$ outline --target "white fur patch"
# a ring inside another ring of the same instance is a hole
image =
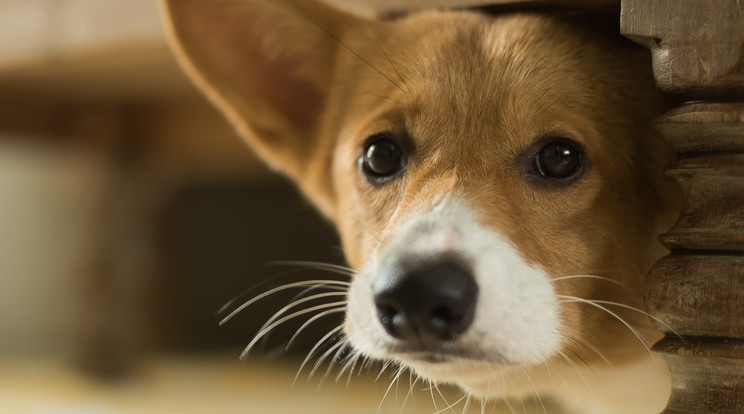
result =
[[[493,378],[507,366],[526,366],[543,363],[556,354],[561,345],[559,306],[550,279],[544,270],[526,263],[514,246],[495,230],[479,225],[475,212],[462,200],[452,198],[412,216],[390,243],[381,247],[360,270],[350,289],[346,326],[347,335],[355,348],[365,354],[374,358],[400,360],[423,376],[439,381],[468,382]],[[409,255],[433,258],[445,253],[458,255],[470,264],[479,290],[479,296],[473,323],[464,334],[447,347],[472,357],[458,357],[449,362],[430,363],[395,354],[393,349],[399,342],[385,332],[377,318],[371,286],[379,271],[381,263]]]

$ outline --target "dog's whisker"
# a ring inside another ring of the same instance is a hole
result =
[[[621,303],[612,301],[598,300],[588,300],[594,303],[600,305],[606,305],[615,306],[635,312],[642,314],[648,318],[657,322],[660,324],[664,325],[665,328],[671,331],[683,341],[684,341],[683,337],[676,332],[671,326],[666,325],[663,321],[659,320],[652,315],[636,307]],[[630,325],[639,330],[650,330],[655,332],[658,331],[654,326],[648,324],[642,323],[629,322],[625,321]],[[577,299],[575,296],[571,298]]]
[[[248,300],[231,312],[219,322],[220,327],[245,309],[259,301],[267,297],[282,291],[290,289],[314,285],[324,285],[348,287],[349,283],[340,281],[330,280],[311,280],[307,281],[303,281],[286,284],[269,290]]]
[[[346,382],[346,386],[348,389],[352,376],[355,371],[357,363],[361,360],[361,354],[357,352],[352,352],[347,362],[342,368],[338,374],[335,380],[337,383],[343,376],[348,369],[348,373]]]
[[[345,340],[340,340],[335,344],[333,345],[320,356],[315,362],[313,367],[308,375],[307,380],[309,381],[314,375],[325,360],[335,351],[339,348],[344,346],[346,342]],[[303,360],[302,368],[309,361],[310,353],[304,362]],[[342,325],[336,328],[336,333],[342,329]]]
[[[422,380],[428,385],[425,389],[429,391],[430,399],[431,397],[432,404],[437,413],[443,411],[439,407],[437,398],[434,393],[436,386],[435,382],[431,379],[426,378]],[[449,403],[444,399],[442,400],[446,406]]]
[[[256,284],[227,302],[216,311],[216,315],[224,314],[226,310],[234,306],[240,299],[245,297],[250,292],[267,283],[282,277],[308,270],[309,269],[290,269],[272,276]],[[351,283],[332,279],[326,280],[305,280],[296,283],[304,284],[302,285],[294,285],[291,287],[301,287],[304,285],[308,286],[312,287],[330,289],[342,289],[337,282],[346,283],[347,288]],[[282,286],[286,286],[290,284],[283,284]],[[255,299],[253,296],[250,300]],[[320,271],[324,269],[316,269]]]
[[[550,384],[554,384],[556,380],[554,376],[553,371],[551,370],[549,361],[545,360],[541,365],[541,367],[545,369],[547,371],[548,381]]]
[[[300,334],[311,324],[317,320],[329,315],[337,313],[341,313],[345,311],[345,306],[342,306],[336,309],[331,309],[321,312],[307,320],[293,335],[290,340],[285,347],[285,350],[288,350]],[[341,326],[337,328],[343,328]]]
[[[612,362],[592,344],[588,342],[573,336],[570,336],[566,338],[571,341],[593,353],[598,357],[611,368],[613,366]]]
[[[352,276],[355,274],[355,270],[346,266],[336,264],[301,260],[283,260],[281,261],[273,261],[266,264],[270,266],[297,266],[309,269],[324,270],[340,274],[346,276]],[[348,286],[351,282],[344,282]]]
[[[346,386],[347,390],[350,386],[350,383],[355,371],[357,374],[357,376],[361,376],[362,371],[364,366],[364,361],[367,359],[360,352],[352,351],[356,353],[356,360],[353,364],[351,368],[347,377]],[[356,368],[358,364],[359,368]]]
[[[576,351],[569,346],[566,346],[564,349],[569,352],[585,366],[591,369],[593,373],[594,372],[590,365],[589,365],[585,359],[580,356]]]
[[[429,391],[433,407],[437,411],[433,414],[438,414],[442,411],[438,408],[438,405],[434,395],[433,386],[434,388],[432,381],[429,379],[425,380],[428,384],[428,391]]]
[[[516,411],[512,405],[507,397],[505,397],[501,399],[507,407],[509,410],[511,414],[516,414]]]
[[[468,396],[464,403],[462,413],[465,414],[468,412],[472,399],[472,395],[468,395]]]
[[[573,349],[570,347],[566,347],[566,350],[570,352],[572,354],[584,365],[589,369],[594,376],[594,377],[599,378],[599,376],[591,365],[578,353]]]
[[[330,338],[338,333],[343,329],[343,325],[339,325],[328,332],[322,337],[316,343],[310,350],[302,362],[292,383],[295,384],[304,368],[309,361],[318,349]],[[343,341],[338,342],[342,343]]]
[[[409,370],[409,389],[405,396],[400,408],[401,412],[402,413],[409,399],[413,395],[415,387],[420,378],[420,377],[416,376],[414,379],[413,372]]]
[[[371,367],[373,363],[372,359],[368,356],[360,353],[362,358],[361,361],[360,368],[358,371],[358,376],[361,376],[362,372],[369,372],[371,371]],[[357,352],[356,349],[355,352]]]
[[[369,372],[370,371],[371,371],[373,366],[375,365],[377,361],[374,359],[364,354],[365,362],[363,369]]]
[[[349,344],[345,342],[342,346],[337,348],[330,357],[327,361],[327,366],[322,377],[320,378],[319,383],[319,387],[326,382],[330,376],[334,368],[338,366],[342,361],[347,360],[348,356],[342,358],[342,355],[350,349]]]
[[[470,398],[470,394],[463,394],[462,396],[455,401],[449,404],[440,411],[438,412],[442,413],[449,410],[450,411],[455,412],[455,407],[467,399]],[[445,404],[447,404],[447,400],[442,393],[442,391],[438,388],[440,387],[435,387],[436,390],[440,397],[442,397],[442,402],[443,400]]]
[[[349,367],[352,361],[355,354],[351,352],[344,355],[343,354],[347,349],[343,348],[337,350],[333,358],[330,360],[324,376],[323,381],[327,380],[330,376],[335,366],[339,368],[334,379],[334,382],[338,383],[341,378],[346,371]]]
[[[381,410],[385,400],[389,394],[394,384],[396,384],[402,374],[406,370],[405,366],[401,365],[396,372],[391,380],[391,381],[385,392],[382,397],[377,410],[377,414],[380,414],[380,410]]]
[[[295,312],[276,321],[259,332],[254,338],[246,347],[239,357],[243,360],[259,340],[269,332],[278,326],[286,322],[295,318],[318,310],[341,306],[345,304],[345,302],[334,302],[330,303],[315,306]]]
[[[360,352],[361,360],[360,367],[358,371],[357,372],[357,377],[361,377],[363,373],[369,374],[371,372],[371,368],[373,364],[373,359],[368,356],[367,355]],[[354,352],[358,352],[359,351],[354,350]]]
[[[360,352],[361,360],[360,368],[357,372],[357,377],[361,377],[363,372],[368,373],[371,371],[371,368],[374,363],[374,361],[368,356]],[[353,350],[354,352],[358,352],[359,351]]]
[[[515,387],[515,383],[513,378],[512,377],[513,371],[507,371],[504,378],[510,383],[512,387]],[[527,410],[523,400],[524,399],[520,398],[518,400],[522,408],[523,414],[527,414]]]
[[[581,372],[580,369],[572,359],[567,355],[561,351],[558,351],[558,353],[572,368],[576,374],[586,386],[590,391],[592,387],[585,377]]]
[[[542,408],[543,414],[547,414],[547,410],[529,374],[523,367],[519,367],[525,376],[529,385],[532,390],[533,399],[540,404],[541,408]]]
[[[315,24],[341,46],[368,66],[398,89],[405,94],[407,93],[403,88],[391,79],[376,67],[349,46],[343,42],[336,36],[320,24],[316,23]]]
[[[350,356],[344,357],[346,358],[341,359],[341,355],[345,352],[350,349],[348,341],[344,341],[344,345],[336,350],[332,358],[328,362],[328,366],[323,376],[320,381],[320,384],[323,384],[329,377],[334,367],[338,365],[336,361],[341,361],[345,360]]]
[[[454,407],[456,406],[465,400],[469,396],[466,394],[464,395],[452,403],[447,404],[449,403],[444,398],[440,391],[440,396],[442,396],[444,403],[448,405],[440,410],[439,410],[432,414],[441,414],[447,411],[452,411],[454,414]]]
[[[351,352],[344,357],[344,358],[340,360],[338,365],[341,367],[334,380],[335,382],[339,382],[347,370],[351,369],[355,360],[355,358],[358,354],[355,352]]]
[[[399,102],[387,96],[386,96],[372,92],[366,91],[368,92],[363,92],[364,94],[369,95],[376,96],[396,104],[399,104]]]
[[[659,364],[656,357],[651,350],[649,345],[646,341],[635,328],[616,313],[593,301],[577,297],[564,295],[556,295],[556,297],[565,301],[583,303],[590,305],[607,313],[612,316],[628,328],[633,335],[637,338],[647,351],[655,363]]]
[[[432,381],[433,387],[434,389],[445,404],[448,404],[448,402],[446,398],[441,391],[441,390],[438,385]],[[463,394],[464,397],[467,394]],[[454,409],[451,410],[454,412]]]
[[[330,286],[322,284],[311,286],[306,288],[290,299],[289,303],[293,302],[304,297],[311,292],[316,290],[323,289],[333,291],[339,291],[344,292],[348,290],[348,287]]]
[[[332,297],[337,297],[341,296],[344,297],[348,294],[345,292],[327,292],[318,294],[308,297],[300,299],[295,300],[291,302],[276,312],[263,324],[259,330],[259,333],[265,329],[280,317],[285,314],[290,310],[299,306],[305,303],[313,301],[320,299]]]
[[[382,244],[382,240],[377,233],[373,232],[367,228],[367,227],[361,220],[357,218],[352,215],[352,216],[349,217],[367,234],[373,238],[379,243],[377,244]]]
[[[593,300],[593,302],[599,304],[616,306],[636,312],[640,313],[645,316],[659,324],[674,334],[675,334],[684,344],[685,340],[682,335],[678,333],[675,329],[660,319],[642,310],[632,306],[621,303],[611,301],[599,300]],[[653,327],[642,326],[645,328],[649,328],[654,329]]]
[[[410,93],[410,89],[398,70],[389,57],[385,50],[380,43],[379,40],[375,39],[377,45],[389,64],[392,68],[396,74],[398,78],[408,91]]]
[[[380,370],[375,379],[375,382],[379,381],[380,378],[389,366],[390,367],[393,363],[394,362],[389,360],[384,362]]]
[[[631,289],[627,285],[620,282],[616,280],[606,277],[597,275],[589,274],[577,274],[573,275],[570,275],[553,278],[552,281],[555,282],[566,280],[579,279],[590,279],[599,280],[615,284],[626,289]]]
[[[345,296],[348,294],[345,292],[327,292],[314,295],[304,298],[295,300],[282,308],[276,312],[263,324],[259,330],[259,333],[265,329],[280,317],[290,310],[299,306],[305,303],[324,298],[332,297]]]

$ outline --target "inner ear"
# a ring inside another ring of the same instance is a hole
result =
[[[260,156],[271,166],[295,179],[312,199],[323,198],[317,194],[331,189],[308,189],[322,184],[307,182],[312,178],[321,179],[329,173],[318,169],[329,168],[326,161],[331,156],[320,152],[331,150],[330,137],[320,136],[319,131],[333,77],[335,58],[340,46],[339,38],[351,27],[356,27],[363,22],[360,18],[346,14],[314,0],[161,0],[171,40],[178,58],[193,81],[229,119]],[[318,204],[330,202],[317,199]],[[321,206],[321,210],[327,210],[328,206]]]

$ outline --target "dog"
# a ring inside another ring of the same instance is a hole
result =
[[[162,0],[171,42],[185,71],[270,166],[291,178],[326,218],[336,224],[353,277],[347,292],[343,332],[353,350],[363,357],[399,363],[431,383],[453,383],[482,400],[514,396],[551,395],[562,401],[568,412],[598,414],[659,413],[669,396],[670,380],[662,359],[654,357],[648,346],[661,336],[653,326],[661,324],[643,311],[643,274],[666,252],[656,237],[672,226],[680,208],[679,190],[662,171],[676,156],[649,128],[650,121],[665,110],[664,99],[653,86],[648,52],[619,37],[617,29],[568,13],[527,11],[433,10],[387,17],[357,16],[314,0]]]

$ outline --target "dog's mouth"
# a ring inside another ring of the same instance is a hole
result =
[[[424,378],[439,382],[456,382],[462,384],[474,381],[486,380],[501,372],[521,365],[514,362],[510,362],[500,354],[493,354],[462,346],[451,345],[437,346],[401,346],[397,344],[385,349],[384,359],[394,360],[406,366],[418,375]]]
[[[390,357],[400,359],[415,364],[445,364],[463,361],[481,362],[495,364],[500,364],[509,365],[501,355],[489,355],[469,349],[451,346],[402,345],[396,345],[386,349],[387,353]]]
[[[411,355],[414,360],[426,363],[437,364],[442,364],[452,362],[456,358],[450,355],[431,353],[426,353],[418,354]]]

